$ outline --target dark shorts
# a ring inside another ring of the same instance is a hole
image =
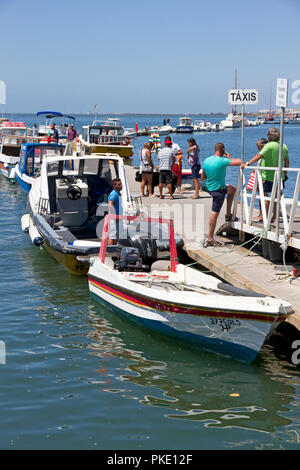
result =
[[[159,183],[166,184],[172,184],[172,174],[171,170],[160,170],[159,175]]]
[[[265,193],[269,193],[272,192],[273,184],[273,182],[269,181],[263,181],[263,190]]]
[[[201,165],[199,164],[197,165],[195,165],[191,167],[192,173],[192,179],[198,179],[199,177],[199,172],[201,168]]]
[[[225,188],[221,188],[220,190],[216,191],[208,191],[210,195],[211,195],[213,199],[212,206],[212,211],[218,213],[219,213],[222,207],[225,197],[227,193],[227,189]]]

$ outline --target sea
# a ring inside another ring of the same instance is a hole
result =
[[[28,236],[21,231],[20,219],[26,211],[26,193],[17,185],[12,185],[0,175],[0,284],[1,288],[0,359],[0,448],[16,450],[135,450],[291,450],[300,449],[300,368],[290,356],[271,343],[265,344],[253,363],[249,365],[189,346],[182,342],[145,329],[101,306],[90,297],[87,279],[71,275],[42,249],[33,246]],[[241,129],[233,129],[218,133],[198,133],[193,135],[200,148],[200,161],[213,154],[215,142],[224,142],[227,151],[235,158],[241,156]],[[121,125],[129,128],[162,125],[164,118],[170,118],[170,124],[175,127],[180,116],[144,115],[120,115]],[[284,132],[284,140],[289,149],[291,167],[299,167],[300,126],[286,125]],[[245,128],[245,161],[257,153],[255,142],[266,135],[269,125]],[[134,141],[133,165],[139,165],[139,152],[148,137],[137,137]],[[38,119],[32,114],[18,114],[8,117],[32,125]],[[75,127],[79,132],[82,125],[92,123],[94,116],[76,116]],[[172,139],[186,151],[188,135],[174,134]],[[236,184],[238,169],[230,167],[227,181]],[[224,117],[207,115],[192,118],[218,122]],[[293,193],[292,177],[287,181],[286,194],[291,198]]]

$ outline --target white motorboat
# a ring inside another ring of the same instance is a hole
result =
[[[125,158],[129,158],[133,156],[133,145],[131,145],[131,138],[128,133],[126,135],[123,127],[115,122],[110,122],[109,120],[103,121],[96,120],[90,125],[86,125],[82,127],[82,134],[78,137],[83,149],[87,153],[113,153]]]
[[[179,123],[177,127],[176,128],[176,133],[193,133],[194,130],[193,125],[192,119],[190,117],[184,116],[179,119]]]
[[[1,174],[13,182],[15,178],[15,165],[19,162],[20,156],[21,145],[26,142],[36,142],[40,141],[40,138],[31,136],[29,135],[31,130],[26,126],[25,122],[15,122],[7,120],[2,120],[0,128],[0,170]]]
[[[160,127],[158,127],[158,131],[159,135],[168,135],[174,131],[173,127],[168,124],[164,125]]]
[[[43,159],[40,169],[40,175],[33,180],[28,197],[27,211],[22,229],[29,231],[32,241],[36,245],[41,245],[58,261],[62,264],[73,274],[84,275],[88,269],[87,261],[79,258],[95,253],[99,249],[104,215],[109,212],[108,203],[108,197],[113,188],[112,183],[113,178],[117,177],[121,179],[123,188],[121,194],[123,212],[136,214],[140,207],[132,198],[129,191],[123,159],[115,154],[99,154],[72,156],[59,156],[54,154]]]
[[[240,128],[241,126],[241,119],[239,115],[237,114],[229,113],[225,119],[221,121],[221,125],[225,128]]]
[[[201,120],[202,121],[195,121],[194,125],[193,126],[193,131],[196,132],[210,132],[211,130],[211,124],[209,121],[205,121]]]
[[[173,224],[172,220],[147,218],[142,215],[135,217],[117,216],[109,214],[105,217],[100,251],[99,256],[91,258],[88,276],[90,294],[100,303],[146,327],[157,330],[161,333],[180,338],[181,340],[242,361],[252,362],[270,334],[293,311],[289,302],[236,288],[221,282],[216,278],[184,265],[178,263]],[[158,253],[153,232],[146,236],[140,236],[137,226],[153,222],[168,226],[170,235],[169,242],[170,260],[160,259]],[[107,242],[110,222],[117,220],[121,224],[126,224],[128,236],[125,243],[115,246],[113,252],[107,250]]]

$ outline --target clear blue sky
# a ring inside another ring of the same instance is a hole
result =
[[[179,0],[126,0],[57,0],[47,1],[0,0],[1,62],[0,80],[4,80],[7,87],[5,112],[34,112],[45,109],[59,110],[63,112],[85,112],[93,109],[94,104],[98,105],[97,111],[101,113],[127,112],[138,113],[188,113],[226,111],[230,110],[227,100],[227,90],[233,88],[235,67],[238,71],[238,87],[259,89],[259,105],[246,108],[250,111],[269,107],[271,83],[273,87],[273,102],[275,107],[275,85],[277,76],[300,81],[300,42],[299,38],[300,0]]]

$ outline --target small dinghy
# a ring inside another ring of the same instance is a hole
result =
[[[185,341],[204,348],[248,363],[253,361],[268,336],[292,311],[291,305],[286,301],[235,288],[197,270],[178,263],[173,221],[166,219],[154,219],[141,216],[129,217],[109,214],[105,217],[100,251],[98,257],[91,257],[88,275],[90,294],[98,301],[120,313],[147,327],[154,328],[162,333],[181,338]],[[162,254],[158,252],[155,239],[141,234],[130,225],[135,223],[139,224],[143,222],[167,225],[169,229],[169,260],[160,258]],[[108,246],[110,223],[125,224],[126,230],[130,227],[128,238],[123,245]]]

